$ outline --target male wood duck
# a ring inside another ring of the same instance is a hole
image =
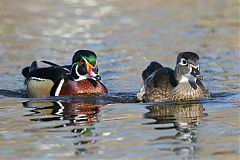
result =
[[[167,67],[163,67],[162,65],[157,62],[153,62],[143,71],[142,76],[144,82],[142,87],[137,95],[138,99],[144,102],[154,102],[177,101],[181,101],[196,100],[204,98],[209,98],[210,96],[209,92],[204,86],[202,82],[203,77],[200,74],[199,57],[196,53],[190,52],[183,52],[178,54],[175,70],[173,70]]]
[[[46,61],[41,61],[52,66],[49,67],[39,68],[36,61],[32,62],[31,66],[23,69],[22,72],[23,76],[27,79],[25,81],[27,88],[27,93],[29,97],[42,97],[57,96],[70,95],[81,94],[88,93],[86,94],[97,93],[95,94],[108,93],[107,89],[101,81],[100,82],[101,78],[98,73],[97,58],[95,53],[91,51],[87,50],[78,50],[74,55],[72,59],[72,64],[70,65],[60,66],[54,63]]]

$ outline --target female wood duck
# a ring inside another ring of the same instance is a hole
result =
[[[178,54],[175,70],[173,70],[167,67],[163,67],[162,65],[157,62],[153,62],[143,71],[142,76],[144,83],[137,96],[138,99],[145,102],[156,102],[173,101],[177,101],[196,100],[204,98],[209,98],[210,96],[208,91],[202,83],[202,78],[203,78],[200,74],[199,57],[196,53],[190,52],[183,52]]]
[[[95,93],[99,94],[108,92],[106,87],[100,82],[101,78],[98,73],[97,60],[96,54],[94,52],[87,50],[78,50],[74,55],[72,59],[72,64],[70,65],[60,66],[54,63],[46,61],[41,61],[51,65],[50,67],[38,68],[36,61],[32,62],[32,65],[23,69],[22,72],[23,76],[27,79],[25,81],[27,88],[27,93],[29,97],[45,97],[54,96],[71,95],[87,93]]]

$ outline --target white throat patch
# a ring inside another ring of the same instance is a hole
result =
[[[81,80],[88,79],[87,76],[88,75],[80,75],[79,78],[75,79],[74,77],[73,80],[75,81],[80,81]]]
[[[179,83],[189,83],[189,81],[192,82],[196,83],[196,77],[193,76],[189,74],[185,75],[182,75],[181,79],[180,79]]]

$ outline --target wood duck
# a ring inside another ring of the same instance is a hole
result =
[[[143,71],[142,76],[144,82],[142,87],[137,95],[138,99],[144,102],[154,102],[177,101],[181,101],[196,100],[204,98],[209,98],[210,96],[209,92],[204,86],[202,82],[203,77],[200,74],[199,57],[196,53],[190,52],[183,52],[178,54],[175,70],[173,70],[167,67],[163,67],[162,65],[157,62],[153,62]]]
[[[70,65],[60,66],[54,63],[47,61],[41,61],[52,66],[49,67],[39,68],[36,61],[32,62],[31,66],[23,69],[22,72],[23,76],[26,78],[25,83],[27,87],[27,93],[29,97],[42,97],[57,96],[70,95],[90,93],[98,93],[96,94],[104,93],[108,93],[107,89],[101,81],[100,82],[101,78],[98,73],[97,58],[95,53],[91,51],[87,50],[78,50],[74,55],[72,59],[72,64]]]

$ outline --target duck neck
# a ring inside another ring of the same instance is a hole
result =
[[[179,69],[176,65],[175,69],[174,76],[177,83],[179,83],[182,78],[182,75],[179,74]]]
[[[197,81],[196,77],[195,77],[190,74],[186,74],[184,75],[180,74],[178,67],[175,68],[175,72],[174,76],[176,80],[177,84],[189,84],[192,88],[196,90],[197,88],[196,79]]]

